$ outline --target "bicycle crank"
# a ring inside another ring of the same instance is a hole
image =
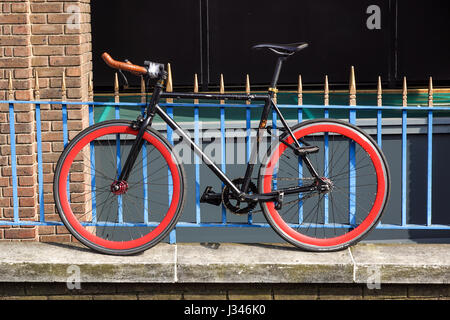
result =
[[[257,201],[239,201],[233,193],[228,186],[224,186],[222,193],[222,201],[225,207],[232,213],[238,215],[242,215],[250,213],[250,211],[254,209],[258,203]],[[237,186],[235,187],[241,188],[244,181],[244,178],[238,178],[231,181]],[[257,194],[257,189],[256,185],[252,182],[250,182],[249,187],[248,193]]]

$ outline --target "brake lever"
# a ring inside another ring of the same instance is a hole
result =
[[[119,74],[121,75],[125,82],[124,87],[124,89],[128,89],[129,88],[129,84],[127,79],[125,75],[122,71],[121,69],[118,69]],[[130,61],[126,59],[125,58],[125,62],[127,63]]]

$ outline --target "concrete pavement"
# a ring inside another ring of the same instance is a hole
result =
[[[313,253],[301,251],[287,244],[214,244],[184,243],[173,245],[162,243],[138,255],[125,257],[102,255],[80,245],[66,244],[26,242],[0,242],[0,282],[67,282],[77,269],[81,283],[282,283],[338,283],[345,284],[366,283],[405,284],[448,284],[450,277],[450,244],[359,244],[343,251],[328,253]]]

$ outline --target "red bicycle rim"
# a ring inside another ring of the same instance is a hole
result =
[[[385,176],[382,163],[377,151],[365,138],[346,127],[333,124],[324,124],[320,125],[312,125],[293,133],[297,139],[313,133],[328,132],[337,133],[347,137],[353,140],[361,146],[369,155],[373,163],[376,172],[377,180],[377,194],[372,208],[368,215],[359,226],[347,233],[340,236],[325,239],[310,237],[298,232],[288,225],[282,218],[276,209],[273,202],[267,202],[266,205],[270,216],[273,222],[289,237],[305,244],[322,247],[329,247],[341,245],[358,237],[371,227],[376,220],[384,202],[384,197],[386,189]],[[280,143],[277,149],[273,154],[264,173],[263,192],[271,192],[273,171],[279,158],[287,147],[285,144]],[[290,136],[286,141],[290,144],[294,141]]]
[[[61,206],[65,216],[70,225],[84,238],[97,245],[110,249],[124,250],[138,247],[146,244],[161,234],[169,225],[177,211],[180,194],[180,178],[176,163],[172,157],[170,150],[158,139],[146,132],[144,135],[144,139],[155,147],[162,155],[167,163],[171,173],[173,182],[173,191],[172,200],[163,220],[154,230],[142,237],[137,239],[126,241],[112,241],[101,238],[91,233],[84,228],[77,219],[74,214],[67,199],[67,179],[71,165],[78,153],[88,144],[96,138],[109,134],[117,134],[115,133],[137,135],[137,131],[133,130],[127,126],[111,126],[97,129],[81,139],[69,152],[62,166],[58,187]]]

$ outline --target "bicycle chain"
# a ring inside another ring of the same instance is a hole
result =
[[[306,196],[301,199],[298,199],[286,202],[283,202],[283,205],[287,205],[293,203],[305,200],[310,198],[315,195],[317,195],[316,193],[312,193],[308,196]],[[252,214],[262,212],[262,209],[261,209],[259,210],[258,210],[250,212],[250,214]]]
[[[287,205],[292,203],[305,200],[310,198],[315,195],[317,195],[317,193],[315,193],[311,192],[310,194],[300,199],[298,199],[286,202],[283,202],[283,205]],[[315,180],[315,178],[311,178],[277,178],[277,180],[287,181],[300,180],[300,179],[305,180]],[[252,214],[262,212],[262,209],[258,209],[260,210],[257,210],[249,212],[249,214]],[[259,178],[251,178],[251,180],[256,180]]]

